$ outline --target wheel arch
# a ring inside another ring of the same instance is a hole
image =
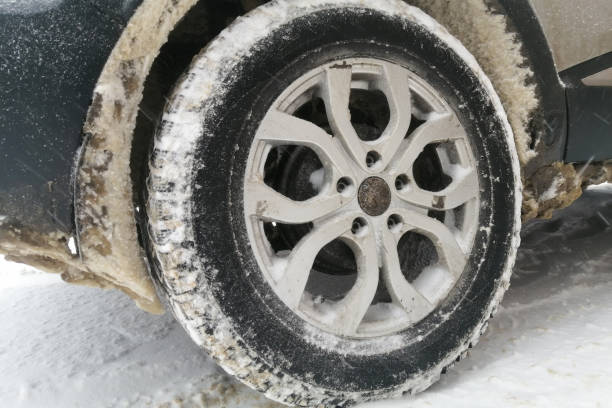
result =
[[[131,18],[106,63],[96,85],[83,129],[84,139],[75,179],[75,217],[77,242],[83,262],[95,279],[103,281],[122,290],[132,297],[141,308],[155,313],[163,310],[150,279],[139,242],[135,222],[135,212],[132,203],[132,184],[130,178],[130,152],[145,80],[157,55],[175,26],[197,0],[144,0]],[[77,284],[86,274],[76,275],[74,280]]]
[[[162,76],[168,67],[187,66],[190,60],[206,43],[198,34],[198,30],[216,34],[229,22],[227,12],[243,8],[237,0],[143,0],[129,21],[109,57],[97,81],[83,129],[83,141],[74,178],[74,207],[77,244],[83,266],[68,277],[72,283],[85,283],[118,288],[134,299],[139,307],[152,312],[161,313],[163,309],[152,282],[136,221],[137,209],[134,198],[142,179],[140,177],[142,166],[146,164],[148,146],[151,140],[159,112],[163,106],[163,95],[149,96],[154,88],[169,88],[171,80]],[[174,50],[185,45],[185,37],[191,45],[198,44],[198,48],[190,55],[177,55]],[[144,95],[159,102],[155,107],[148,106],[143,100]],[[196,22],[204,10],[210,10],[210,17]],[[172,40],[178,43],[178,47],[171,47]]]
[[[81,276],[100,280],[122,289],[136,300],[140,307],[153,311],[160,311],[161,307],[151,280],[138,232],[134,202],[134,193],[142,182],[140,169],[146,162],[146,149],[152,138],[151,129],[164,105],[158,103],[150,110],[142,96],[151,92],[155,67],[163,69],[163,61],[170,55],[164,47],[173,33],[199,1],[195,0],[144,0],[126,27],[99,77],[83,130],[85,139],[75,181],[75,214],[78,242],[80,253],[89,273]],[[495,13],[486,0],[469,0],[465,2],[450,2],[443,0],[405,0],[411,4],[421,8],[437,20],[464,43],[491,77],[506,109],[515,134],[522,168],[537,154],[530,149],[529,126],[532,111],[539,106],[539,99],[531,80],[530,65],[522,51],[520,40],[509,28],[504,16]],[[223,2],[246,10],[268,1],[260,0],[244,0],[239,2]],[[508,82],[503,74],[509,68],[515,80]],[[217,21],[221,30],[228,21]],[[473,29],[467,30],[457,28],[462,24]]]

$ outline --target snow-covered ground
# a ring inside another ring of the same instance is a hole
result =
[[[612,184],[589,190],[575,205],[559,213],[551,221],[537,221],[526,226],[514,278],[501,308],[481,341],[468,358],[457,365],[427,392],[408,400],[379,402],[362,408],[421,407],[612,407]],[[0,260],[0,406],[13,407],[277,407],[222,373],[206,355],[197,349],[170,316],[153,316],[140,311],[121,293],[67,285],[54,276]]]

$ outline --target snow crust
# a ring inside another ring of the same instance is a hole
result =
[[[488,330],[466,360],[460,362],[427,391],[414,397],[363,405],[358,408],[452,407],[457,408],[588,408],[609,406],[612,365],[612,230],[603,219],[612,220],[612,184],[604,184],[587,190],[573,206],[559,212],[550,220],[536,221],[526,225],[512,285]],[[257,408],[281,408],[226,375],[196,346],[170,316],[153,316],[141,311],[119,293],[69,285],[59,281],[57,277],[0,260],[0,319],[3,328],[0,332],[0,391],[3,406],[25,408],[54,407]]]
[[[546,201],[554,199],[558,195],[559,189],[565,180],[563,176],[556,176],[553,180],[549,188],[541,194],[538,198],[539,201]]]
[[[141,407],[217,407],[221,408],[270,407],[264,396],[238,385],[218,368],[207,355],[192,342],[171,316],[155,316],[137,309],[131,301],[119,293],[69,285],[61,281],[57,275],[51,275],[0,260],[0,319],[2,326],[0,333],[0,391],[2,406],[27,408],[102,407],[124,408]]]
[[[323,167],[319,169],[312,172],[309,178],[309,181],[315,191],[321,191],[324,185],[325,179],[325,170]]]
[[[603,184],[594,185],[587,187],[587,190],[590,191],[600,191],[605,193],[606,192],[611,191],[612,193],[612,183],[601,183]]]
[[[13,263],[5,260],[4,256],[0,255],[0,289],[15,288],[26,286],[35,286],[42,285],[42,286],[61,282],[61,279],[59,275],[47,273],[22,264]]]

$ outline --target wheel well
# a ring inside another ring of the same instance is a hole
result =
[[[107,62],[96,87],[83,131],[86,137],[83,147],[83,160],[76,179],[75,213],[80,249],[89,274],[102,277],[113,285],[128,288],[131,297],[155,302],[156,297],[140,252],[133,204],[142,205],[141,193],[146,174],[149,148],[167,97],[176,81],[195,55],[222,30],[237,17],[267,1],[261,0],[144,0],[127,26]],[[420,7],[446,27],[474,54],[495,85],[508,113],[524,163],[531,153],[526,142],[531,140],[527,128],[532,108],[539,105],[533,87],[529,82],[529,69],[524,67],[525,59],[519,50],[520,42],[508,29],[504,19],[491,13],[486,0],[472,0],[455,4],[450,11],[446,0],[404,0],[411,4]],[[512,73],[512,81],[507,81],[508,72]],[[491,32],[495,33],[494,40],[489,39]]]

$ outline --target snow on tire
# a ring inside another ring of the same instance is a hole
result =
[[[300,406],[341,406],[422,391],[436,381],[441,373],[475,344],[508,285],[519,241],[521,184],[518,161],[510,126],[491,83],[465,48],[425,13],[400,1],[320,0],[300,1],[276,0],[235,21],[195,58],[170,98],[156,135],[150,162],[147,211],[152,258],[159,285],[180,322],[194,339],[227,371],[274,400]]]

